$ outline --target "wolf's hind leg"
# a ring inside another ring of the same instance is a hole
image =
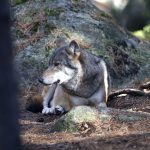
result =
[[[103,108],[107,107],[107,94],[105,90],[101,89],[100,91],[99,98],[98,102],[96,106],[99,107]]]
[[[97,107],[106,107],[106,95],[107,97],[105,90],[103,86],[101,86],[98,90],[98,91],[93,94],[89,99],[89,101]]]

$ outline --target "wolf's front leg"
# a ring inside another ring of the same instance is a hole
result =
[[[42,113],[46,115],[51,114],[58,115],[66,113],[65,112],[65,110],[62,106],[58,105],[57,106],[48,108],[49,107],[45,107],[42,112]]]
[[[53,85],[49,87],[47,86],[45,86],[42,93],[43,101],[43,108],[42,113],[44,114],[48,114],[50,112],[50,108],[49,107],[50,103],[52,100],[56,89],[57,85]],[[51,111],[52,113],[52,110]]]
[[[69,95],[65,92],[64,91],[62,87],[60,86],[62,85],[58,85],[55,90],[52,100],[50,102],[50,106],[52,107],[48,108],[50,107],[45,107],[42,112],[44,114],[54,114],[56,115],[63,114],[71,109],[71,105]]]

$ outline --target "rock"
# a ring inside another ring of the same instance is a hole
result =
[[[95,128],[95,129],[100,128],[100,124],[105,123],[110,124],[110,120],[114,120],[122,122],[130,122],[134,121],[134,122],[150,118],[150,115],[147,113],[142,113],[124,110],[112,109],[113,108],[100,107],[97,109],[92,107],[84,106],[79,106],[74,108],[66,114],[54,122],[51,128],[51,131],[54,132],[68,131],[69,132],[77,132],[81,131],[81,128],[89,128],[88,126]]]
[[[89,106],[80,106],[73,108],[73,109],[59,119],[54,123],[52,127],[52,131],[67,131],[74,132],[78,131],[79,125],[84,122],[95,122],[97,120],[98,112],[96,109],[88,107]]]
[[[14,26],[12,29],[13,34],[15,35],[16,51],[15,61],[18,69],[21,75],[21,86],[26,87],[30,85],[37,85],[37,78],[43,71],[48,65],[48,61],[52,50],[56,48],[56,42],[59,38],[63,38],[67,43],[73,39],[77,40],[81,47],[94,54],[100,56],[104,58],[108,65],[111,77],[116,80],[112,80],[114,85],[119,85],[117,84],[126,85],[132,81],[145,79],[146,77],[150,75],[150,71],[145,66],[150,63],[149,61],[150,55],[149,51],[150,43],[146,42],[141,43],[133,42],[138,40],[127,31],[115,24],[112,18],[107,15],[102,15],[103,12],[99,10],[88,0],[77,1],[67,0],[52,0],[36,1],[28,1],[22,4],[13,7],[13,14],[14,12],[13,20],[15,20]],[[125,44],[130,46],[122,46],[122,44],[116,44],[120,41],[124,41],[125,38],[127,42]],[[116,47],[119,55],[115,55],[115,52],[110,51]],[[121,57],[120,62],[116,61]],[[125,58],[123,54],[127,54]],[[135,73],[137,78],[135,78]]]

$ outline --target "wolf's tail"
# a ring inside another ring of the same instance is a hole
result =
[[[35,113],[42,112],[43,107],[42,104],[43,100],[42,96],[38,95],[31,97],[29,97],[26,103],[26,110],[30,111]]]

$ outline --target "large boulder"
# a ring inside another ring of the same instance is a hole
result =
[[[133,36],[127,31],[115,24],[111,16],[99,10],[88,0],[81,0],[83,1],[75,0],[47,0],[41,1],[31,0],[33,1],[28,1],[22,4],[17,5],[13,7],[14,16],[11,17],[14,21],[14,25],[12,29],[15,37],[14,41],[16,48],[15,62],[21,75],[21,81],[22,85],[27,87],[30,85],[37,85],[37,81],[36,79],[41,73],[48,65],[48,60],[52,49],[56,48],[57,43],[59,43],[60,38],[67,42],[73,39],[77,40],[82,48],[104,58],[108,65],[110,72],[114,85],[121,84],[121,85],[128,84],[147,78],[150,74],[150,50],[150,44],[147,42],[143,42]]]

